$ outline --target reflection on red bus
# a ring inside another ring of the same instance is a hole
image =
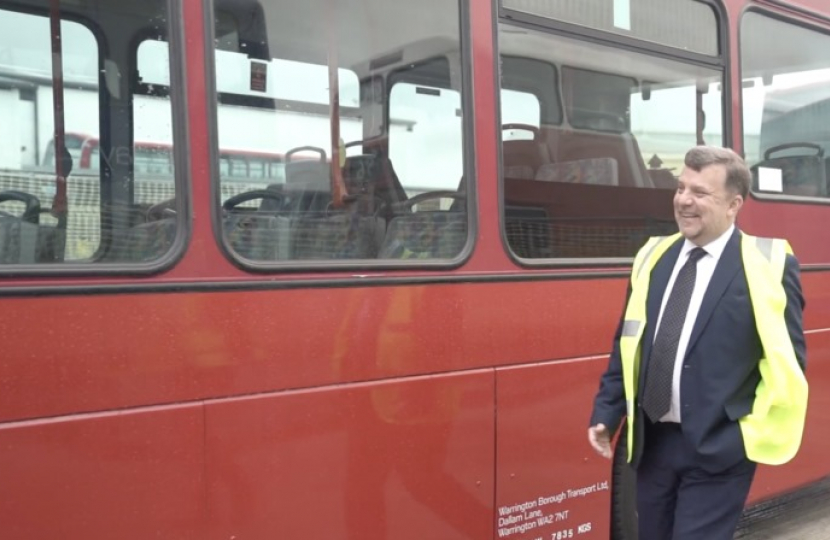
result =
[[[274,182],[283,182],[285,177],[283,155],[262,152],[219,150],[220,174],[228,177],[267,180]],[[145,176],[169,177],[172,181],[174,171],[173,162],[173,144],[141,142],[135,142],[132,148],[113,148],[104,154],[103,159],[109,165],[116,160],[132,162],[134,174],[138,177]],[[99,171],[101,158],[100,143],[98,138],[76,133],[66,133],[64,143],[77,167],[78,172]],[[42,166],[54,168],[55,153],[54,148],[54,139],[47,144]]]
[[[790,465],[759,470],[749,504],[771,505],[827,476],[830,348],[828,201],[830,100],[830,10],[819,0],[765,2],[763,9],[748,0],[671,0],[671,9],[652,11],[653,2],[410,1],[400,0],[86,0],[0,0],[0,333],[0,519],[4,538],[167,539],[636,539],[631,474],[618,457],[611,463],[596,456],[585,441],[588,416],[621,307],[632,256],[649,236],[675,232],[671,201],[685,150],[702,141],[743,151],[756,178],[738,225],[753,234],[788,238],[802,262],[811,403],[802,451]]]

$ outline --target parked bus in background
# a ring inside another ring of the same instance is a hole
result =
[[[636,539],[632,474],[619,450],[612,464],[594,454],[585,440],[589,411],[620,314],[633,255],[649,236],[676,232],[671,203],[685,152],[696,144],[726,145],[744,153],[755,182],[738,225],[752,234],[788,238],[802,264],[811,406],[801,452],[790,465],[759,469],[748,507],[786,511],[791,495],[828,477],[830,368],[830,255],[827,135],[830,8],[821,0],[456,0],[0,0],[0,423],[0,521],[3,538],[177,539]],[[749,512],[741,527],[752,528],[765,512]]]

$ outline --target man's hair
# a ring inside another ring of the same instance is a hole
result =
[[[698,172],[707,167],[714,165],[723,165],[726,170],[726,188],[740,195],[745,199],[748,195],[751,182],[751,174],[743,159],[735,152],[728,148],[708,146],[696,146],[687,152],[684,160],[686,167]]]

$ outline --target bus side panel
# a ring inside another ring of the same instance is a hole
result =
[[[209,538],[314,538],[367,540],[393,538],[401,540],[431,538],[456,539],[493,537],[494,447],[494,372],[480,371],[231,399],[206,405]]]
[[[827,264],[830,260],[830,230],[817,225],[828,220],[828,207],[823,205],[799,204],[785,204],[780,201],[768,202],[751,198],[741,211],[739,225],[747,234],[788,239],[801,264]],[[808,307],[814,309],[819,306],[812,304]]]
[[[751,501],[757,501],[780,493],[782,489],[787,489],[818,480],[826,476],[826,469],[819,465],[826,463],[830,452],[830,440],[827,436],[827,427],[830,423],[830,393],[821,390],[830,387],[830,331],[825,330],[807,334],[807,377],[810,389],[807,422],[800,450],[796,457],[785,466],[771,467],[760,467],[750,495]]]
[[[609,518],[611,462],[600,457],[591,449],[587,439],[589,416],[600,377],[608,362],[604,356],[592,359],[549,363],[497,370],[497,488],[496,505],[499,537],[542,538],[563,539],[575,537],[609,539]]]
[[[201,404],[169,409],[156,409],[13,424],[0,427],[0,534],[4,540],[24,540],[58,538],[93,540],[202,539],[204,514],[204,416]]]
[[[6,384],[0,395],[0,421],[187,401],[465,369],[483,368],[500,364],[568,358],[607,351],[624,298],[624,279],[597,279],[586,282],[540,281],[224,292],[200,292],[1,299],[0,327],[11,339],[5,341],[0,363]]]

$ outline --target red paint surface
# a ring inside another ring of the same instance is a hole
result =
[[[141,540],[151,538],[171,540],[204,539],[204,436],[203,413],[200,405],[161,409],[154,409],[4,426],[0,427],[0,518],[3,539],[45,539],[49,538]]]
[[[496,500],[499,522],[506,533],[516,526],[530,527],[523,533],[517,533],[508,538],[551,538],[562,532],[583,538],[609,538],[608,514],[610,494],[609,462],[596,454],[587,444],[588,417],[605,359],[504,368],[497,370],[497,487]],[[516,510],[514,505],[523,505],[526,509]]]
[[[159,404],[396,377],[572,357],[607,350],[624,291],[623,280],[597,280],[577,286],[568,281],[271,291],[6,299],[2,303],[13,314],[13,334],[29,337],[7,341],[0,362],[4,385],[0,397],[0,420],[11,420]]]
[[[248,399],[222,401],[206,406],[207,479],[210,538],[286,538],[409,539],[432,538],[452,539],[492,537],[492,510],[494,446],[494,376],[490,371],[348,386]]]

